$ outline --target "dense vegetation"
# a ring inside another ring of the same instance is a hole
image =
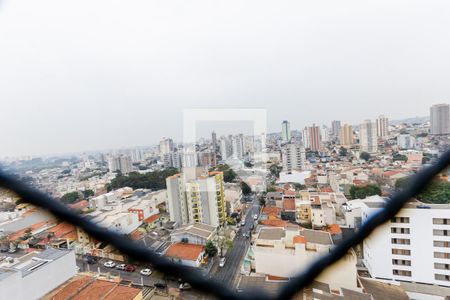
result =
[[[450,182],[443,181],[435,180],[429,184],[425,190],[416,197],[419,200],[427,203],[442,204],[446,204],[450,203]],[[395,184],[396,189],[401,190],[408,187],[410,183],[410,177],[406,177],[397,180]]]
[[[168,168],[160,171],[149,172],[144,174],[133,172],[128,175],[117,174],[117,177],[112,180],[110,184],[107,185],[107,189],[108,191],[124,187],[130,187],[134,189],[144,188],[149,189],[157,190],[166,188],[166,178],[180,172],[174,168]]]
[[[89,197],[94,196],[94,191],[89,189],[80,192],[78,191],[70,192],[65,194],[61,197],[61,201],[65,204],[72,204],[78,201],[83,199],[87,199]]]
[[[251,194],[252,191],[250,187],[246,182],[242,181],[241,181],[240,185],[242,190],[243,195],[246,195]]]
[[[371,155],[367,152],[361,152],[360,154],[360,158],[366,161],[370,160],[371,159]]]
[[[353,185],[350,189],[350,193],[351,199],[363,199],[369,196],[376,195],[381,195],[381,190],[379,186],[372,184],[367,184],[369,185],[361,186],[357,186]]]
[[[237,175],[232,168],[231,168],[226,164],[219,164],[221,165],[217,165],[215,168],[211,169],[211,170],[223,172],[224,182],[234,182],[237,177]]]

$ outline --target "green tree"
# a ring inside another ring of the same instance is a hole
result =
[[[443,181],[439,180],[433,180],[420,194],[415,197],[419,200],[427,203],[440,204],[446,204],[450,203],[450,182]],[[402,190],[409,187],[411,183],[411,177],[406,177],[402,178],[396,180],[395,185],[396,190]]]
[[[360,157],[362,159],[366,161],[370,160],[371,156],[368,152],[361,152]]]
[[[83,197],[85,199],[89,198],[90,197],[95,195],[93,194],[95,194],[93,190],[89,189],[82,191]]]
[[[396,161],[402,161],[406,162],[408,160],[407,156],[397,153],[396,153],[394,154],[393,155],[393,160]]]
[[[242,191],[242,193],[245,195],[247,195],[251,193],[252,191],[249,185],[243,181],[242,180],[240,184]]]
[[[350,195],[352,199],[363,199],[369,196],[376,195],[381,195],[381,190],[379,186],[372,184],[367,184],[369,185],[361,186],[356,186],[354,185],[350,187]]]
[[[279,166],[274,164],[275,165],[271,165],[269,169],[272,175],[278,178],[282,169],[283,168]]]
[[[110,185],[106,186],[107,190],[111,190],[120,188],[125,187],[130,187],[134,189],[142,188],[149,189],[157,190],[166,188],[166,178],[175,174],[179,172],[176,168],[169,168],[159,171],[150,172],[143,174],[134,172],[130,173],[126,176],[119,173],[111,182]]]
[[[348,152],[348,151],[345,147],[341,146],[339,150],[339,155],[342,157],[347,156]]]
[[[208,241],[205,245],[205,250],[206,254],[210,257],[214,257],[217,254],[218,250],[216,246],[211,242],[213,241]]]
[[[61,201],[66,204],[71,204],[75,202],[80,199],[80,195],[78,191],[77,193],[76,191],[74,192],[70,192],[65,194],[61,197]]]
[[[306,186],[299,183],[295,183],[293,184],[295,189],[296,190],[298,191],[306,189]]]

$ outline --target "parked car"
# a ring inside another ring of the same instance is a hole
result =
[[[190,284],[188,283],[181,283],[179,287],[180,290],[188,290],[192,288]]]
[[[136,270],[136,266],[132,265],[127,265],[125,269],[126,272],[134,272]]]
[[[167,285],[165,283],[161,282],[158,282],[153,285],[157,288],[163,289],[166,288]]]
[[[120,270],[126,270],[127,265],[125,264],[120,264],[114,267],[117,269]]]
[[[14,258],[10,257],[6,257],[5,261],[9,263],[10,263],[14,262]]]
[[[258,219],[258,215],[256,214],[253,216],[254,220],[257,220]]]
[[[219,267],[224,267],[226,260],[225,256],[224,258],[223,256],[220,260],[219,265]]]
[[[246,224],[245,220],[242,220],[241,222],[241,226],[245,226],[245,222]]]
[[[104,267],[111,268],[113,268],[117,265],[112,261],[108,261],[104,263]]]
[[[89,264],[95,264],[97,263],[97,259],[91,256],[90,256],[86,258],[86,262]]]
[[[15,253],[17,252],[17,248],[9,248],[8,251],[8,253],[12,253],[10,254]]]
[[[140,272],[140,274],[146,276],[150,276],[152,274],[152,270],[147,268],[146,269],[142,269]]]

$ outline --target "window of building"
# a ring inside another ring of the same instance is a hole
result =
[[[391,222],[394,223],[409,223],[410,219],[409,221],[409,217],[395,217],[391,219]]]
[[[392,264],[395,265],[411,266],[411,261],[409,260],[393,259],[392,260]]]
[[[434,229],[433,231],[433,235],[438,236],[450,236],[450,230],[446,230]]]
[[[435,274],[435,278],[436,280],[445,281],[450,281],[450,275],[439,274]]]
[[[437,269],[449,270],[450,268],[450,264],[438,263],[434,263],[434,268]]]
[[[392,249],[392,254],[397,255],[405,255],[409,256],[411,255],[411,251],[407,249]]]
[[[410,229],[408,228],[392,227],[391,229],[391,233],[402,234],[410,234]]]
[[[411,271],[404,270],[400,270],[394,269],[393,271],[393,275],[402,276],[411,277],[412,274]]]
[[[434,252],[434,258],[437,258],[446,259],[450,258],[450,253],[440,252]]]
[[[450,219],[446,218],[433,218],[433,224],[444,225],[450,225]]]
[[[391,243],[393,244],[410,245],[410,239],[395,238],[391,238]]]
[[[435,241],[433,243],[435,248],[436,247],[441,247],[450,248],[450,242],[448,241]]]

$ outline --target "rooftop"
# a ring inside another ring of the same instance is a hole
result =
[[[259,239],[274,240],[280,240],[285,237],[285,232],[284,228],[262,228],[259,233],[258,237]]]
[[[202,245],[183,243],[175,243],[170,246],[167,250],[165,254],[165,256],[186,260],[196,261],[200,255],[204,252],[204,246]]]

